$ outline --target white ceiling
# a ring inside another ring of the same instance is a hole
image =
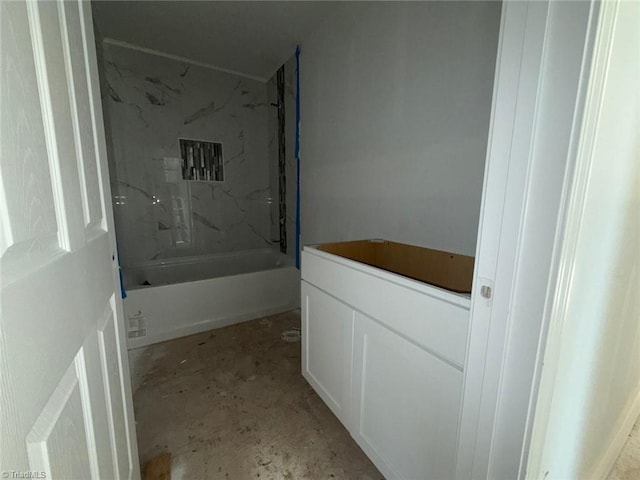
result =
[[[132,44],[263,79],[268,79],[295,52],[295,46],[311,33],[338,8],[338,2],[314,1],[293,2],[279,1],[236,1],[232,2],[204,1],[92,1],[94,20],[102,37]]]

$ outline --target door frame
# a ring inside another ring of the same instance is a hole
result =
[[[576,342],[575,332],[566,316],[570,311],[576,273],[581,264],[577,254],[584,228],[585,209],[590,195],[590,183],[597,165],[597,144],[601,138],[598,133],[602,125],[602,114],[606,86],[615,80],[615,75],[610,74],[610,65],[619,18],[624,14],[620,11],[622,0],[609,0],[600,4],[598,22],[594,35],[593,58],[583,104],[584,112],[575,144],[575,169],[572,184],[567,192],[566,220],[562,232],[562,244],[558,246],[557,262],[558,276],[555,285],[555,295],[550,299],[545,320],[547,324],[546,347],[540,354],[537,377],[538,385],[535,418],[531,418],[527,478],[540,478],[548,474],[549,462],[545,451],[550,449],[544,443],[550,434],[553,440],[551,415],[557,400],[564,398],[558,391],[560,370],[576,357],[574,351],[567,356],[566,345]],[[635,392],[630,393],[626,403],[617,416],[610,433],[599,452],[587,469],[587,478],[606,478],[614,466],[640,413],[640,387],[636,386]],[[598,352],[579,343],[583,352],[598,359]],[[575,436],[577,432],[562,428],[571,436]],[[590,392],[579,396],[588,401]],[[604,284],[604,291],[611,287]]]
[[[477,249],[456,465],[456,478],[524,478],[550,313],[560,266],[559,258],[569,197],[576,167],[576,145],[579,138],[594,41],[599,15],[599,3],[591,0],[587,2],[504,2],[502,12]],[[483,285],[491,289],[490,299],[480,295]]]

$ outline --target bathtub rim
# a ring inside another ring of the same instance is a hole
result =
[[[167,262],[166,259],[153,261],[146,264],[133,267],[121,267],[123,276],[123,284],[127,292],[152,288],[157,288],[179,284],[200,282],[215,279],[266,271],[295,267],[294,259],[283,253],[277,250],[266,247],[259,249],[240,250],[231,252],[224,252],[217,254],[213,254],[184,257],[178,257]],[[226,258],[241,257],[250,253],[263,253],[276,255],[278,259],[284,262],[280,265],[276,265],[266,268],[258,269],[248,272],[238,272],[227,275],[215,276],[178,282],[163,283],[147,285],[138,285],[140,284],[128,285],[127,282],[128,274],[132,271],[137,271],[144,270],[148,268],[159,268],[197,264],[211,260]],[[189,259],[186,261],[181,261],[184,259]]]
[[[120,265],[124,273],[128,270],[139,269],[150,267],[167,266],[179,264],[184,264],[197,263],[204,260],[222,258],[237,257],[252,253],[260,252],[264,253],[275,254],[288,262],[286,266],[294,265],[295,262],[293,258],[273,248],[267,247],[257,248],[207,254],[175,257],[161,259],[149,260],[145,262],[134,265]]]

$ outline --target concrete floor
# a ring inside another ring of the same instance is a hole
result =
[[[608,480],[636,480],[640,479],[640,419],[638,419],[635,424],[633,429],[627,440],[623,449],[607,479]]]
[[[174,480],[195,478],[210,479],[354,479],[371,480],[383,477],[301,375],[300,343],[287,343],[280,338],[282,331],[300,327],[300,313],[296,311],[260,319],[162,343],[134,351],[132,359],[135,411],[141,464],[165,451],[172,454],[172,476]]]

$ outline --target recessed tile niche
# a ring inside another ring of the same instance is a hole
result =
[[[222,150],[222,143],[185,139],[179,139],[182,162],[182,176],[183,180],[220,182],[224,181]]]

